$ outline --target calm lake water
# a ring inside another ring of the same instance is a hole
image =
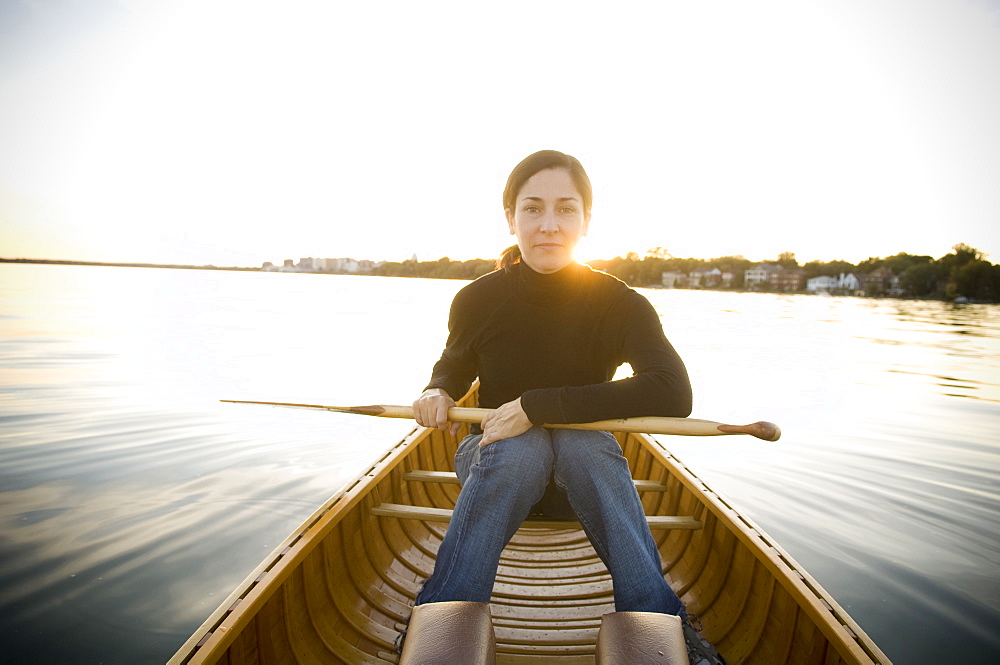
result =
[[[444,341],[449,300],[465,282],[341,276],[0,264],[0,663],[162,663],[261,560],[322,501],[413,427],[412,422],[218,403],[219,398],[318,403],[408,403],[420,392]],[[764,419],[780,423],[784,437],[774,444],[743,437],[660,438],[667,447],[773,536],[833,594],[897,665],[950,663],[994,665],[1000,661],[1000,305],[677,291],[645,291],[662,316],[668,336],[685,359],[695,387],[695,417],[741,423]]]

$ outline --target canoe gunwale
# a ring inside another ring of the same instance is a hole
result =
[[[737,537],[760,562],[767,567],[774,577],[800,604],[831,643],[841,645],[862,662],[868,660],[879,665],[891,665],[891,661],[835,599],[786,551],[782,548],[758,525],[737,510],[688,468],[654,437],[643,434],[630,434],[639,440],[650,452],[675,473],[679,480],[700,498],[704,506],[728,526]]]

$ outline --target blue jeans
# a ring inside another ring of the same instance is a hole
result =
[[[480,435],[470,435],[460,443],[454,460],[462,488],[449,525],[437,555],[434,571],[418,595],[415,604],[449,601],[489,602],[502,551],[527,516],[537,511],[556,518],[576,517],[612,576],[616,611],[646,611],[684,615],[684,605],[664,580],[660,556],[652,537],[626,461],[616,440],[609,432],[580,431],[534,427],[526,433],[479,448]]]

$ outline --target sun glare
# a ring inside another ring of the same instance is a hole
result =
[[[40,110],[37,122],[20,111],[15,125],[39,137],[51,135],[51,119],[73,110],[61,140],[33,156],[36,182],[1,189],[36,200],[59,215],[11,212],[10,195],[1,200],[5,218],[30,218],[12,240],[18,252],[75,253],[83,259],[256,263],[310,255],[378,259],[487,257],[509,243],[498,198],[509,169],[523,157],[541,148],[556,148],[581,158],[595,186],[594,222],[579,257],[603,258],[665,246],[673,255],[708,258],[736,253],[761,261],[788,250],[803,258],[856,260],[903,251],[941,255],[957,242],[967,242],[1000,257],[1000,237],[988,227],[998,204],[992,182],[1000,178],[1000,135],[989,108],[1000,112],[1000,91],[984,63],[1000,50],[997,28],[976,5],[915,9],[905,24],[913,34],[935,34],[941,49],[929,52],[889,21],[884,9],[851,10],[788,3],[734,4],[721,14],[690,6],[645,6],[640,23],[626,11],[595,17],[549,4],[532,8],[540,21],[559,19],[595,46],[577,51],[577,66],[559,68],[560,92],[534,90],[523,74],[564,58],[564,46],[544,40],[521,49],[515,11],[498,12],[479,30],[469,30],[467,13],[439,14],[400,4],[391,22],[365,5],[304,4],[274,12],[238,4],[189,2],[134,15],[64,57],[73,61],[75,102],[57,112],[44,88],[68,86],[64,66],[31,72],[6,87]],[[949,57],[927,72],[928,87],[920,88],[913,73]],[[963,73],[959,78],[940,75],[944,66]],[[963,99],[961,108],[940,100]]]

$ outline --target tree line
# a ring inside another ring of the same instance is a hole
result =
[[[966,299],[987,302],[1000,302],[1000,266],[987,261],[981,251],[964,244],[957,244],[950,253],[937,259],[930,256],[900,253],[887,257],[871,257],[857,264],[841,260],[827,261],[810,261],[800,266],[793,252],[784,252],[768,263],[779,265],[787,270],[803,270],[804,281],[822,275],[835,276],[852,273],[859,278],[883,267],[888,268],[898,280],[899,287],[904,296],[922,298]],[[739,255],[705,259],[673,257],[664,247],[651,248],[643,257],[633,252],[613,259],[589,261],[588,265],[614,275],[633,287],[661,286],[663,272],[673,271],[686,274],[718,268],[722,272],[732,272],[734,277],[727,288],[737,290],[744,288],[744,271],[762,262],[751,261]],[[446,257],[433,261],[385,262],[369,273],[377,275],[472,280],[495,269],[495,261],[485,259],[455,261]]]
[[[776,259],[765,262],[778,265],[787,270],[802,270],[805,281],[818,276],[837,276],[851,273],[860,278],[884,267],[889,269],[898,280],[899,287],[905,295],[912,297],[952,299],[962,297],[972,300],[1000,303],[1000,266],[987,261],[981,251],[965,244],[956,244],[950,253],[937,259],[930,256],[900,253],[887,257],[871,257],[857,264],[842,260],[825,261],[810,261],[800,266],[793,252],[782,252]],[[609,260],[590,262],[594,267],[615,275],[634,286],[654,286],[660,284],[663,272],[672,271],[688,274],[694,271],[716,269],[735,272],[730,288],[743,289],[744,271],[762,262],[752,262],[741,256],[728,256],[711,259],[678,258],[670,256],[663,248],[654,248],[641,258],[635,253]]]
[[[446,257],[433,261],[420,261],[408,260],[401,262],[384,262],[374,268],[369,274],[383,276],[432,278],[437,279],[450,279],[473,280],[494,270],[496,264],[495,260],[479,259],[474,259],[463,261],[454,261]]]

